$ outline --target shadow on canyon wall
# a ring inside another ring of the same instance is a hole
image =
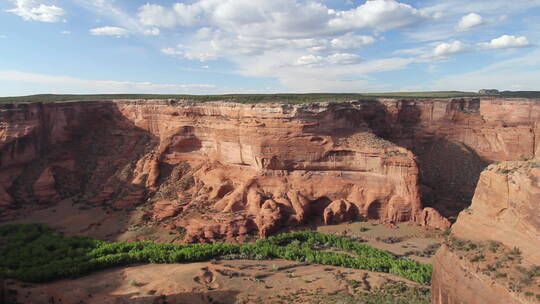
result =
[[[384,105],[377,101],[375,107],[379,117],[371,120],[370,127],[379,136],[412,151],[416,157],[420,172],[420,186],[422,202],[425,207],[432,207],[439,211],[442,215],[454,221],[460,211],[470,205],[480,174],[489,163],[478,155],[473,149],[462,143],[445,137],[431,131],[427,131],[422,123],[422,110],[417,102],[402,100],[397,113],[390,113]],[[463,112],[471,114],[478,113],[479,107],[479,100],[472,100],[456,99],[449,102],[450,110]]]
[[[470,205],[480,174],[489,163],[477,154],[473,149],[458,141],[452,140],[426,129],[422,123],[422,109],[416,101],[400,100],[396,112],[390,112],[387,106],[378,100],[366,100],[357,102],[353,106],[339,103],[331,104],[329,110],[317,115],[321,122],[308,127],[304,131],[326,135],[330,135],[328,126],[340,121],[347,121],[339,123],[342,128],[338,131],[338,136],[348,136],[361,130],[369,130],[378,136],[410,150],[415,154],[420,172],[420,185],[422,202],[425,207],[432,207],[439,211],[442,215],[454,221],[460,211]],[[478,113],[480,100],[454,99],[448,104],[449,110],[472,114]],[[451,120],[451,116],[446,119]]]
[[[55,131],[54,120],[41,118],[41,125],[31,133],[6,146],[0,153],[16,153],[25,154],[28,148],[35,154],[34,159],[28,162],[8,190],[15,202],[14,206],[42,204],[48,203],[37,198],[33,186],[46,169],[50,170],[54,180],[55,199],[62,199],[75,197],[74,201],[79,202],[91,199],[101,193],[107,192],[109,195],[103,197],[104,202],[108,200],[115,200],[135,191],[145,191],[143,186],[131,184],[134,165],[139,158],[158,144],[158,139],[147,131],[137,127],[122,115],[114,103],[107,103],[101,102],[98,106],[85,109],[77,115],[73,113],[67,113],[68,119],[74,121],[68,124],[68,131],[67,140],[55,143],[51,143]],[[48,115],[42,112],[43,117]]]

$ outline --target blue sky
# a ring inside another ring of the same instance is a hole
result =
[[[369,0],[201,0],[179,1],[96,0],[0,0],[0,97],[44,93],[180,93],[197,94],[307,92],[367,92],[453,90],[475,91],[481,88],[497,88],[503,90],[540,90],[540,0]]]

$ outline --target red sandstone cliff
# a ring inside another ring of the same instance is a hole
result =
[[[20,104],[3,110],[2,114],[7,122],[2,132],[1,192],[3,204],[49,204],[74,195],[75,200],[93,204],[106,203],[118,208],[126,208],[141,203],[150,204],[155,220],[176,217],[171,224],[186,227],[189,240],[205,240],[223,236],[232,237],[256,230],[265,235],[285,225],[294,225],[323,218],[323,214],[331,211],[332,215],[324,218],[330,222],[367,218],[397,221],[414,221],[421,208],[418,191],[418,170],[412,153],[374,135],[350,104],[338,105],[327,104],[304,106],[268,105],[243,105],[231,103],[190,104],[186,103],[116,101],[87,103]],[[340,210],[331,202],[343,199],[349,205],[346,218],[341,218]]]
[[[540,278],[527,271],[540,264],[540,213],[540,162],[534,161],[512,161],[490,166],[482,173],[471,207],[460,214],[456,223],[452,228],[452,238],[460,239],[440,248],[435,258],[432,285],[433,303],[443,304],[464,303],[536,303],[535,295],[540,293]],[[455,243],[465,244],[461,240],[474,243],[475,249],[487,246],[481,253],[481,259],[468,259],[469,252],[460,248]],[[500,247],[512,249],[513,255],[498,248]],[[502,244],[496,248],[493,248],[493,244]]]
[[[2,105],[0,111],[0,205],[13,208],[25,204],[50,204],[69,196],[78,201],[93,204],[104,203],[121,209],[141,203],[148,204],[154,220],[173,219],[169,224],[188,227],[188,238],[203,240],[225,235],[231,237],[255,230],[265,234],[281,227],[313,220],[329,223],[365,218],[398,221],[414,220],[442,230],[449,224],[435,209],[448,216],[462,209],[472,195],[478,175],[488,161],[535,155],[537,121],[540,114],[540,100],[444,99],[410,100],[381,99],[340,103],[321,103],[296,105],[213,103],[200,104],[181,101],[116,101]],[[420,192],[426,205],[436,208],[422,211]]]

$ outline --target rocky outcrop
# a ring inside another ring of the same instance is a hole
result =
[[[444,231],[450,228],[451,224],[449,220],[440,215],[441,214],[431,207],[424,208],[419,216],[419,222],[423,227],[435,229],[439,230]]]
[[[540,161],[511,161],[489,166],[482,174],[475,195],[473,202],[469,209],[461,213],[452,231],[456,237],[474,240],[481,240],[492,239],[503,243],[512,248],[516,247],[520,249],[524,257],[535,264],[540,264],[540,252],[538,247],[539,243],[530,240],[540,241],[540,180]]]
[[[540,264],[539,244],[540,238],[540,175],[540,159],[529,161],[511,161],[489,166],[481,175],[472,205],[460,214],[456,223],[452,228],[452,237],[477,244],[488,241],[511,249],[519,258],[510,258],[518,264],[502,271],[505,275],[490,277],[490,272],[483,269],[476,260],[488,259],[488,252],[497,253],[489,269],[494,270],[508,261],[508,253],[504,254],[493,246],[481,254],[482,259],[473,259],[469,261],[459,249],[455,249],[450,245],[443,246],[438,252],[435,258],[432,286],[433,303],[447,304],[460,303],[535,303],[533,299],[525,295],[525,288],[534,288],[535,277],[518,277],[523,275],[528,276],[526,271],[518,275],[517,279],[510,278],[512,269],[528,269]],[[527,290],[533,296],[540,291],[538,287],[536,290]]]
[[[33,185],[33,189],[32,189],[34,193],[39,199],[38,203],[44,204],[56,202],[60,198],[58,194],[55,189],[55,179],[52,172],[52,169],[49,167],[43,171]]]
[[[198,103],[175,100],[126,100],[83,102],[4,104],[0,106],[0,205],[14,207],[26,204],[45,203],[66,198],[89,204],[102,204],[123,210],[141,204],[148,205],[149,218],[187,228],[187,240],[203,240],[209,236],[238,236],[255,230],[264,236],[284,226],[309,222],[334,223],[356,219],[374,219],[386,221],[415,221],[429,227],[444,229],[448,224],[437,212],[449,217],[468,203],[479,173],[488,161],[534,155],[540,102],[536,100],[494,99],[440,99],[418,100],[375,99],[340,103],[310,103],[298,105],[276,104]],[[422,211],[421,194],[426,206],[434,208]]]
[[[355,220],[358,214],[357,207],[356,205],[348,201],[344,200],[338,200],[332,202],[324,211],[323,218],[324,216],[324,223],[328,225],[335,223],[340,223]]]

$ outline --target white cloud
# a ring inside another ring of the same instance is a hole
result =
[[[138,33],[149,36],[154,36],[160,34],[159,28],[146,26],[140,22],[138,18],[131,13],[124,12],[121,8],[117,7],[114,0],[76,0],[77,4],[99,16],[112,21],[116,25],[125,29],[134,34]]]
[[[129,31],[124,28],[120,27],[112,26],[103,26],[105,27],[94,28],[89,31],[91,35],[102,36],[116,36],[118,37],[125,36],[129,35]]]
[[[343,64],[351,64],[356,63],[360,61],[360,56],[356,54],[346,53],[336,53],[328,56],[321,56],[310,54],[312,55],[305,55],[300,57],[295,61],[294,65],[303,66],[311,66],[311,67],[319,65],[328,64],[342,65]]]
[[[314,55],[305,55],[300,57],[296,60],[295,65],[314,65],[322,63],[322,62],[324,59],[323,57]]]
[[[375,42],[375,38],[371,36],[357,35],[352,33],[348,33],[348,34],[335,38],[330,41],[332,47],[343,50],[353,49],[357,49],[365,45],[371,44]]]
[[[461,18],[457,26],[457,30],[464,31],[469,30],[478,26],[482,24],[483,22],[483,18],[479,14],[473,13],[469,13]]]
[[[331,55],[327,57],[328,62],[329,62],[333,64],[352,64],[357,62],[361,59],[359,55],[355,54],[347,53],[337,53]]]
[[[275,54],[265,54],[249,57],[243,57],[241,61],[235,61],[239,66],[238,72],[244,76],[267,77],[273,77],[277,79],[284,89],[290,92],[365,92],[384,91],[386,87],[384,82],[373,81],[369,74],[374,72],[389,71],[403,69],[415,60],[408,58],[392,58],[364,61],[357,60],[353,63],[333,64],[329,62],[333,57],[339,60],[339,56],[331,56],[321,58],[315,57],[304,57],[301,61],[297,62],[300,57],[305,56],[294,52],[286,52]],[[300,65],[295,63],[310,63],[310,59],[312,64],[308,65]]]
[[[455,40],[450,42],[436,42],[425,45],[418,47],[406,49],[402,49],[394,51],[394,54],[400,55],[404,55],[413,56],[417,62],[422,62],[446,59],[451,55],[456,54],[467,52],[474,50],[471,46],[459,40]]]
[[[462,42],[458,40],[455,40],[455,41],[448,43],[445,42],[437,44],[433,50],[432,55],[435,57],[446,57],[453,54],[462,53],[470,49],[469,48],[468,46]]]
[[[14,8],[6,11],[17,15],[21,17],[25,20],[31,20],[45,22],[57,22],[63,20],[60,18],[66,14],[63,8],[53,5],[48,5],[41,2],[45,1],[31,0],[11,0],[17,6]]]
[[[435,90],[451,90],[476,91],[482,88],[496,88],[500,90],[538,90],[538,79],[540,79],[540,50],[537,49],[523,56],[497,62],[475,71],[443,77],[435,81],[430,89]]]
[[[350,91],[351,87],[356,85],[355,89],[369,90],[367,84],[380,88],[364,78],[368,77],[368,73],[402,68],[413,61],[412,59],[392,58],[378,60],[362,61],[359,53],[360,49],[384,38],[375,38],[381,31],[411,26],[429,17],[410,5],[393,0],[370,0],[351,9],[340,10],[330,9],[322,0],[200,0],[187,3],[178,3],[170,7],[154,4],[146,4],[139,8],[139,21],[146,27],[170,28],[183,27],[187,33],[173,44],[161,49],[161,53],[190,60],[206,61],[224,58],[236,65],[238,73],[248,76],[276,78],[287,89],[298,91]],[[372,35],[360,34],[359,30],[376,32]]]
[[[177,17],[175,12],[165,8],[160,5],[147,3],[139,8],[139,12],[138,16],[140,21],[143,25],[155,27],[171,27],[177,25]]]
[[[151,28],[143,30],[143,34],[151,36],[156,36],[160,34],[160,30],[161,29],[153,27],[155,28]]]
[[[422,12],[426,14],[431,14],[442,11],[445,16],[453,16],[466,14],[472,12],[482,12],[483,14],[500,13],[502,12],[507,13],[525,10],[531,8],[540,6],[540,1],[536,0],[518,0],[514,1],[504,0],[490,0],[488,4],[486,0],[454,0],[450,1],[431,1],[432,5],[422,8]]]
[[[493,39],[489,42],[479,44],[483,47],[489,49],[497,49],[514,48],[518,48],[530,46],[530,42],[528,40],[526,36],[503,35],[497,38]]]
[[[363,4],[354,9],[344,11],[336,12],[337,17],[329,21],[330,26],[343,29],[360,28],[371,28],[383,31],[391,29],[407,27],[419,22],[424,18],[420,11],[405,3],[401,3],[393,0],[368,0]]]
[[[70,35],[71,33],[71,32],[67,30],[63,30],[62,32],[61,30],[61,34],[66,35]]]
[[[145,4],[139,8],[139,21],[146,26],[164,27],[185,26],[215,26],[226,30],[248,35],[256,36],[262,34],[271,37],[292,37],[299,38],[313,35],[317,33],[334,33],[359,29],[369,28],[383,31],[413,25],[424,18],[420,11],[407,4],[391,0],[368,0],[363,4],[349,10],[334,10],[321,3],[314,1],[286,0],[200,0],[191,4],[177,3],[170,8],[155,4]]]
[[[494,27],[503,26],[502,21],[498,16],[506,15],[521,21],[512,25],[518,25],[522,21],[526,22],[527,18],[522,20],[520,14],[526,13],[532,9],[540,8],[540,0],[518,0],[514,1],[504,0],[490,0],[489,3],[485,0],[446,0],[442,1],[434,0],[419,1],[425,6],[418,8],[423,16],[431,16],[431,19],[427,19],[423,26],[414,27],[404,32],[411,40],[416,41],[432,42],[453,39],[462,39],[463,31],[458,28],[458,20],[474,11],[482,17],[482,24],[478,26],[484,31],[477,34],[478,37],[483,37],[484,32],[492,31]],[[487,23],[491,26],[482,26]],[[532,20],[530,24],[535,24]]]
[[[183,55],[183,52],[180,50],[174,48],[168,47],[170,48],[165,48],[161,49],[161,52],[168,55],[179,56]]]
[[[33,84],[33,86],[44,85],[49,90],[59,93],[157,93],[174,93],[203,94],[227,92],[234,92],[233,89],[220,88],[210,84],[169,84],[146,82],[118,81],[114,80],[98,80],[73,77],[21,72],[21,71],[0,70],[0,78],[4,83],[9,82],[20,84]]]

